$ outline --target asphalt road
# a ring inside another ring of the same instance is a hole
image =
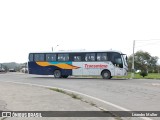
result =
[[[107,80],[101,79],[81,78],[77,78],[57,79],[53,78],[53,76],[42,76],[32,75],[17,73],[7,73],[5,74],[1,74],[0,77],[0,81],[7,81],[18,82],[35,84],[47,86],[57,87],[66,89],[82,93],[91,96],[100,100],[108,102],[114,104],[112,105],[108,104],[110,105],[103,106],[108,110],[113,110],[118,109],[116,110],[121,110],[123,109],[117,108],[114,105],[116,105],[128,110],[137,111],[159,111],[160,109],[160,80],[149,80],[123,79],[115,79]]]

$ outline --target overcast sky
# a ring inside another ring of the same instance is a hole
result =
[[[54,51],[61,50],[76,50],[80,49],[93,50],[119,50],[128,55],[132,54],[133,40],[136,40],[136,51],[141,49],[148,52],[153,56],[158,56],[160,59],[160,16],[160,1],[158,0],[1,0],[0,3],[0,62],[10,62],[14,61],[20,63],[28,61],[28,52],[50,52],[53,46]],[[150,40],[148,41],[137,41],[139,40]]]

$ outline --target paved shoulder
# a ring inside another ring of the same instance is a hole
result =
[[[81,100],[73,98],[71,96],[57,92],[54,91],[47,88],[37,87],[35,86],[23,85],[11,83],[0,82],[0,110],[4,111],[8,110],[9,111],[99,111],[99,109],[95,107],[90,104],[81,101]],[[80,118],[74,118],[74,120],[77,119],[82,119]],[[106,120],[106,118],[99,118],[103,120],[104,119]],[[12,118],[7,118],[7,120],[11,119]],[[92,118],[96,120],[98,118]],[[84,118],[87,119],[92,119],[90,118]],[[52,118],[48,118],[46,119],[50,119]],[[58,119],[60,118],[56,118],[54,119]],[[67,118],[64,119],[64,120],[68,119]],[[71,119],[72,118],[68,118],[69,119]]]

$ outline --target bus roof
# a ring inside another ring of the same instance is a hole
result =
[[[82,50],[84,51],[80,50],[59,50],[61,51],[49,52],[30,52],[33,53],[85,53],[89,52],[87,53],[92,52],[116,52],[122,54],[122,52],[121,51],[111,50],[91,50],[93,51],[89,50]]]

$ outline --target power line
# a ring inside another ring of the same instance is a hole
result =
[[[160,39],[151,39],[147,40],[134,40],[137,42],[150,41],[160,41]]]
[[[132,71],[131,78],[135,77],[134,76],[134,58],[135,46],[135,42],[140,42],[153,41],[160,41],[160,39],[152,39],[148,40],[134,40],[133,43],[133,51],[132,64]],[[145,45],[146,47],[148,44]],[[151,46],[151,43],[150,44]],[[153,44],[153,43],[152,42],[152,44]],[[154,42],[154,44],[155,44],[155,43]],[[143,46],[144,46],[144,45],[143,45]]]
[[[149,43],[142,45],[138,46],[135,48],[143,47],[151,45],[155,45],[160,44],[157,42],[160,42],[160,41],[155,42]]]

